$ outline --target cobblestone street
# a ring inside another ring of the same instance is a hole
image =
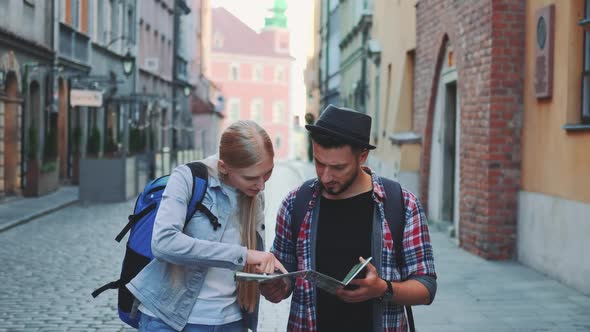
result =
[[[14,228],[0,234],[0,258],[3,266],[0,273],[1,290],[0,331],[134,331],[126,328],[118,318],[116,309],[117,291],[107,291],[95,300],[89,295],[94,289],[107,282],[118,279],[119,268],[124,254],[125,245],[116,243],[113,238],[122,226],[135,202],[131,202],[103,205],[85,205],[78,204]]]
[[[126,238],[119,244],[113,239],[123,226],[133,208],[134,200],[125,203],[84,205],[77,204],[11,229],[0,234],[0,260],[2,264],[0,275],[0,331],[134,331],[119,320],[116,309],[117,292],[110,290],[93,299],[89,293],[106,283],[117,279],[125,249]],[[271,224],[267,236],[267,247],[272,237],[275,211],[285,193],[300,182],[300,172],[290,167],[277,165],[272,181],[267,184],[267,202],[268,220]],[[259,331],[285,331],[289,300],[275,306],[263,300]]]

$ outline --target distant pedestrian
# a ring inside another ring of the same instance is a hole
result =
[[[364,279],[356,279],[351,282],[355,290],[340,289],[335,296],[316,287],[307,280],[298,279],[296,284],[282,280],[261,285],[262,294],[272,302],[279,302],[292,293],[288,331],[406,331],[409,324],[404,313],[404,305],[431,304],[436,292],[436,276],[433,255],[426,218],[417,197],[394,182],[380,177],[363,164],[367,161],[369,150],[376,148],[369,143],[371,128],[371,118],[364,114],[330,105],[323,112],[315,124],[305,126],[311,133],[317,178],[292,191],[283,201],[277,217],[276,234],[272,251],[289,270],[313,269],[341,280],[360,257],[372,256],[374,265],[368,264]],[[403,234],[392,234],[390,227],[395,220],[403,227]],[[389,209],[385,207],[400,206],[392,215],[385,215]],[[297,205],[300,194],[306,199],[301,205]],[[302,206],[304,210],[295,212],[296,206]],[[403,268],[399,268],[399,260],[404,260]],[[301,228],[292,228],[298,221]],[[405,215],[404,224],[398,219]],[[301,220],[295,220],[296,216],[301,216]],[[393,241],[398,237],[404,241]],[[398,260],[396,254],[403,258]]]
[[[268,133],[253,121],[239,121],[228,127],[221,136],[219,155],[202,160],[209,168],[208,188],[202,203],[218,218],[218,224],[212,224],[206,215],[198,211],[183,231],[188,201],[192,192],[192,173],[186,165],[177,167],[172,173],[165,188],[155,221],[152,239],[152,248],[154,259],[126,286],[141,303],[138,310],[142,312],[139,331],[244,331],[248,329],[256,330],[259,293],[257,284],[250,282],[235,283],[234,271],[244,270],[248,272],[271,273],[277,270],[285,271],[284,267],[271,253],[263,251],[263,208],[264,201],[262,191],[273,170],[274,149]]]

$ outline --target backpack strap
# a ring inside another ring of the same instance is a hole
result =
[[[218,218],[206,207],[202,203],[206,192],[208,188],[208,179],[209,175],[207,166],[201,162],[193,162],[186,164],[191,170],[194,179],[192,195],[187,208],[187,214],[185,220],[184,230],[196,212],[199,211],[206,215],[215,230],[222,225],[218,222]]]
[[[403,241],[406,218],[405,213],[405,200],[403,196],[403,192],[401,186],[398,182],[386,178],[380,177],[385,190],[386,197],[384,207],[385,217],[388,223],[394,244],[396,264],[401,274],[401,271],[405,264],[403,249]],[[414,321],[411,306],[405,306],[406,312],[408,319],[409,327],[411,332],[415,331]]]
[[[315,189],[312,185],[316,179],[311,179],[306,181],[301,185],[296,194],[291,218],[291,231],[293,248],[296,248],[298,236],[304,219],[307,212],[307,208],[312,197]],[[294,271],[289,270],[289,272],[293,272]],[[296,266],[292,268],[296,269]]]
[[[291,221],[292,242],[294,246],[296,245],[301,226],[307,212],[307,207],[312,198],[315,189],[312,185],[316,179],[311,179],[304,182],[299,189],[296,194]]]

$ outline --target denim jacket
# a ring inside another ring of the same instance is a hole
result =
[[[236,271],[242,270],[246,262],[247,248],[239,244],[219,243],[231,213],[229,199],[222,189],[220,181],[217,177],[217,158],[208,158],[202,161],[210,167],[210,173],[207,191],[202,203],[217,217],[222,226],[215,230],[205,215],[199,212],[194,215],[183,232],[184,222],[188,200],[192,191],[192,173],[186,165],[179,166],[172,172],[165,190],[155,219],[152,240],[152,250],[154,258],[127,286],[131,293],[149,310],[173,328],[179,331],[183,329],[200,292],[209,267],[227,268]],[[256,332],[258,306],[252,314],[244,313],[244,321],[247,327]],[[261,213],[257,225],[259,250],[263,250],[263,217]],[[262,195],[259,195],[256,204],[263,204]]]

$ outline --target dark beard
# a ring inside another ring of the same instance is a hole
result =
[[[358,176],[358,169],[351,177],[351,178],[344,183],[338,191],[333,191],[324,186],[320,181],[320,183],[322,186],[323,190],[324,190],[331,195],[338,195],[344,192],[348,189],[349,189]]]

